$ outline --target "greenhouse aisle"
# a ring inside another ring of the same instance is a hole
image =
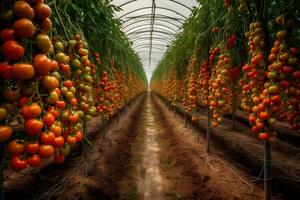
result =
[[[105,137],[98,132],[103,133],[103,129],[99,131],[99,120],[93,119],[89,124],[89,133],[95,142],[92,148],[88,152],[83,161],[82,152],[77,151],[70,155],[67,161],[58,169],[52,164],[44,166],[38,174],[26,169],[22,173],[6,172],[5,186],[10,189],[6,191],[6,199],[15,199],[17,194],[24,199],[157,199],[198,199],[202,200],[215,199],[253,199],[262,199],[262,188],[254,184],[246,182],[247,177],[226,164],[216,156],[205,154],[203,142],[198,140],[197,135],[199,131],[191,126],[184,127],[184,122],[181,116],[175,116],[174,112],[170,111],[156,95],[150,94],[145,94],[138,97],[135,102],[122,113],[119,120],[115,119],[107,126]],[[20,185],[28,189],[23,191]]]

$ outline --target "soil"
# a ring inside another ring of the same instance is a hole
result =
[[[263,199],[263,193],[262,186],[252,181],[253,177],[248,176],[241,168],[232,165],[229,156],[225,156],[215,148],[213,154],[206,154],[204,142],[199,135],[199,130],[189,125],[185,127],[183,118],[168,109],[156,95],[144,94],[139,97],[120,114],[120,120],[112,119],[104,130],[99,120],[94,118],[88,127],[88,131],[93,145],[84,156],[81,146],[76,147],[75,151],[69,156],[63,165],[48,164],[39,170],[27,170],[21,173],[16,173],[6,170],[5,177],[5,199],[22,199],[26,200],[45,199],[73,200],[78,199],[104,200],[109,199],[125,199],[132,200],[136,199],[167,200],[179,199],[196,200],[256,200]],[[274,195],[274,199],[280,199]]]

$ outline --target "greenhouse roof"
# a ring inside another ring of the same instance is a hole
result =
[[[113,0],[112,4],[119,6],[122,10],[116,12],[116,16],[123,22],[123,30],[131,41],[132,41],[134,50],[137,52],[140,57],[147,74],[148,79],[150,78],[153,71],[162,58],[170,43],[174,38],[175,35],[179,30],[182,25],[191,13],[193,7],[197,6],[197,0]]]

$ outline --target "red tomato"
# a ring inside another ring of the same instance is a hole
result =
[[[79,117],[78,114],[74,114],[69,116],[69,121],[74,124],[77,122]]]
[[[13,129],[9,126],[5,125],[0,125],[0,142],[5,142],[8,138],[9,140],[9,138],[12,134],[13,133]]]
[[[40,133],[43,127],[43,122],[41,120],[35,119],[30,119],[26,121],[24,125],[24,129],[26,132],[28,136],[38,136]]]
[[[57,101],[55,107],[61,109],[65,108],[66,104],[65,101],[61,100],[59,101]]]
[[[81,131],[77,131],[76,134],[75,138],[76,136],[76,141],[78,142],[82,142],[83,138],[83,133]]]
[[[41,135],[41,140],[43,144],[52,145],[54,141],[55,137],[55,134],[52,132],[43,132]]]
[[[10,142],[9,141],[7,148],[8,153],[13,156],[18,156],[22,154],[25,150],[25,146],[24,143],[23,143],[19,140],[14,140]]]
[[[26,105],[22,107],[21,112],[22,116],[26,119],[31,119],[37,117],[41,114],[42,110],[40,106],[36,103],[32,103],[31,105]]]
[[[14,30],[12,29],[3,29],[1,32],[1,37],[0,35],[2,42],[5,42],[11,40],[15,40]]]
[[[38,142],[29,142],[26,147],[26,152],[30,154],[34,154],[38,153],[39,149],[40,146]]]
[[[269,138],[269,134],[264,132],[263,133],[259,133],[259,139],[262,140],[267,140]]]
[[[77,141],[75,136],[69,135],[67,137],[67,143],[70,145],[74,145]]]
[[[25,51],[23,47],[18,42],[13,40],[9,40],[4,43],[2,47],[3,53],[7,60],[12,61],[16,61],[20,59],[24,56]]]
[[[12,66],[5,62],[6,63],[0,63],[0,75],[5,79],[12,79],[13,77],[12,70]]]
[[[41,145],[39,151],[39,156],[40,154],[41,158],[45,158],[46,159],[51,157],[51,155],[52,157],[54,153],[54,149],[53,146],[49,145]]]
[[[59,114],[59,112],[53,107],[49,107],[47,110],[47,112],[51,113],[55,118],[56,120],[58,118]]]
[[[18,171],[20,171],[26,168],[27,166],[27,162],[26,160],[22,160],[20,157],[16,156],[15,156],[11,158],[10,160],[11,168],[12,166],[13,170]]]
[[[55,117],[49,112],[47,112],[44,117],[43,120],[44,124],[48,126],[48,127],[52,125],[52,123],[53,125],[55,121]]]
[[[63,136],[59,136],[55,137],[53,144],[53,145],[55,148],[59,148],[63,146],[64,146],[65,141]]]
[[[33,168],[37,168],[41,166],[42,162],[41,158],[38,154],[34,154],[36,155],[33,155],[28,158],[27,157],[27,162],[29,166]]]

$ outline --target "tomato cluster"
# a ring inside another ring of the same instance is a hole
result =
[[[209,95],[208,99],[210,103],[209,105],[212,112],[212,124],[214,128],[223,121],[223,115],[227,114],[232,112],[232,97],[233,93],[232,88],[232,81],[230,73],[232,66],[231,56],[229,52],[225,51],[219,55],[219,59],[217,63],[212,70],[211,78],[209,81]]]
[[[6,87],[0,91],[3,96],[0,108],[0,142],[7,142],[7,151],[10,156],[10,164],[13,169],[19,171],[28,167],[37,168],[41,166],[44,160],[51,160],[55,163],[62,163],[74,145],[83,141],[86,135],[84,124],[88,120],[97,115],[110,117],[136,95],[146,89],[145,84],[138,79],[136,74],[130,72],[127,78],[125,74],[120,74],[114,67],[114,63],[110,64],[112,76],[109,80],[107,71],[102,70],[102,74],[97,73],[102,66],[99,53],[94,53],[96,64],[92,63],[88,46],[81,34],[77,34],[66,41],[60,36],[50,38],[47,32],[52,29],[52,23],[49,18],[52,13],[50,7],[41,0],[28,0],[26,1],[16,1],[9,12],[4,15],[11,20],[5,23],[6,27],[1,30],[1,45],[0,82]],[[19,131],[13,131],[18,128],[14,125],[16,121],[15,115],[21,115],[21,121],[17,125],[23,124],[23,129]]]

